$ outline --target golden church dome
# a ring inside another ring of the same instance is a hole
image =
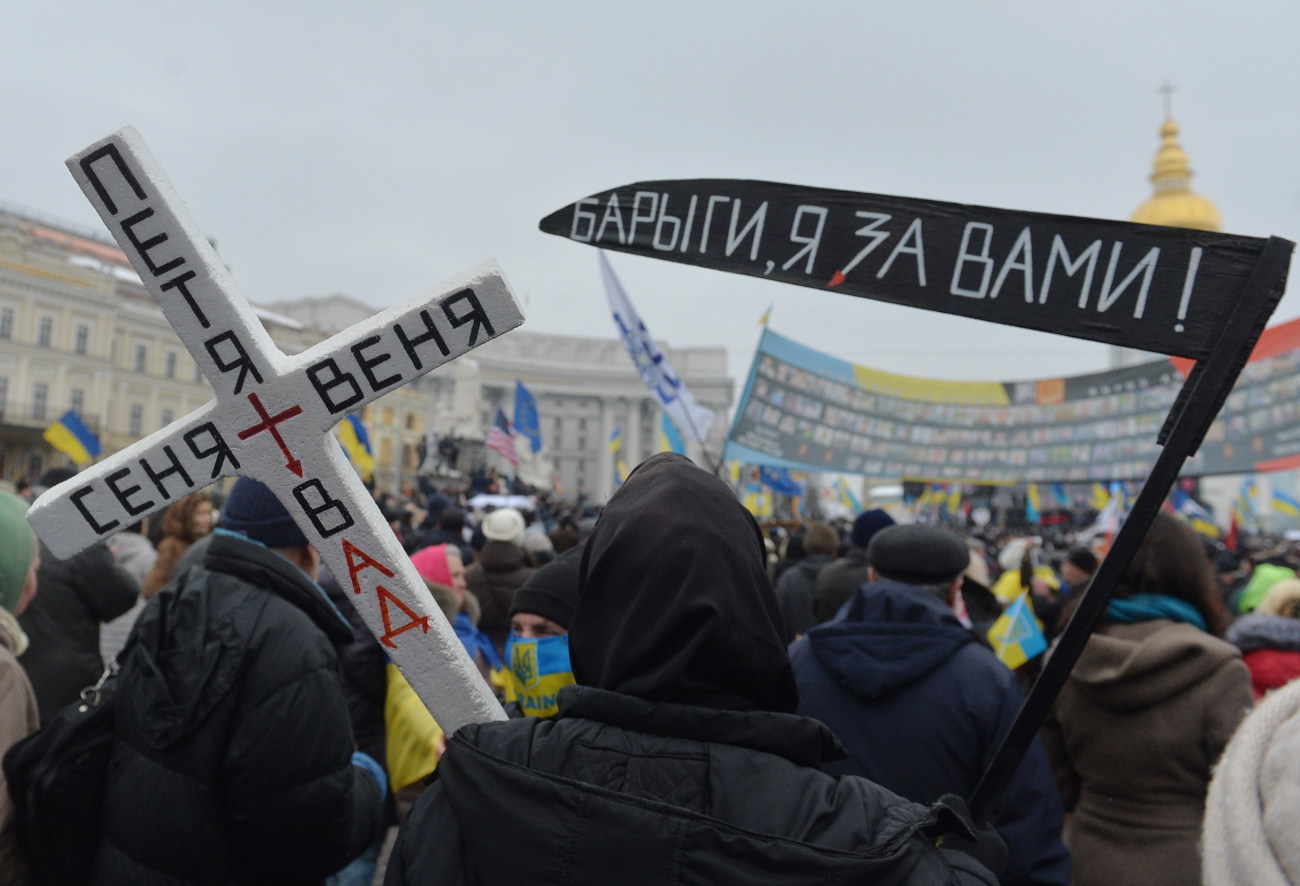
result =
[[[1156,155],[1150,180],[1155,194],[1133,213],[1131,221],[1139,223],[1183,227],[1209,231],[1221,231],[1221,216],[1211,201],[1190,191],[1190,182],[1192,174],[1188,157],[1178,141],[1179,128],[1172,118],[1167,118],[1161,129],[1162,145]]]

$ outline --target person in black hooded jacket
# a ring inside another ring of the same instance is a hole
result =
[[[242,477],[234,486],[223,513],[223,528],[212,535],[200,564],[185,569],[144,608],[122,661],[118,688],[114,748],[105,789],[103,828],[90,882],[96,884],[180,884],[319,883],[374,843],[382,824],[383,772],[375,761],[356,750],[334,645],[351,639],[351,628],[312,579],[320,560],[285,509],[262,483]]]
[[[868,554],[871,580],[859,588],[834,620],[816,627],[791,646],[790,654],[800,694],[799,712],[825,722],[846,745],[850,758],[824,763],[827,773],[861,775],[919,802],[932,802],[949,791],[968,799],[1023,702],[1014,675],[962,625],[952,609],[970,552],[957,535],[938,527],[915,524],[885,528],[872,538]],[[1009,858],[1002,882],[1008,886],[1063,886],[1070,881],[1070,859],[1062,840],[1062,806],[1043,747],[1035,740],[1022,761],[991,821],[1008,844]]]
[[[997,838],[978,840],[956,811],[943,804],[928,807],[906,801],[861,778],[832,778],[815,767],[844,751],[819,722],[793,715],[798,696],[780,634],[781,614],[764,567],[764,544],[757,524],[724,483],[676,454],[664,453],[644,461],[610,500],[583,555],[569,647],[577,685],[561,689],[557,719],[530,718],[462,727],[451,738],[434,780],[402,828],[387,873],[387,886],[430,883],[487,886],[536,882],[654,884],[995,883],[995,877],[973,856],[986,854],[996,868]]]

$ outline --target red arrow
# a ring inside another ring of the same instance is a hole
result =
[[[269,415],[255,392],[249,392],[248,397],[249,401],[263,421],[238,433],[239,439],[246,440],[264,431],[269,431],[286,459],[286,467],[298,477],[303,477],[303,472],[301,461],[293,457],[287,445],[281,436],[276,425],[300,414],[302,410],[301,405],[296,405],[273,416]]]

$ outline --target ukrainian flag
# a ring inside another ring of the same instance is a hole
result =
[[[841,503],[855,514],[861,513],[863,509],[860,501],[851,489],[846,481],[842,477],[837,480]]]
[[[987,635],[997,658],[1009,668],[1014,670],[1044,652],[1048,646],[1040,625],[1029,602],[1029,592],[1025,591],[1013,601],[989,629]]]
[[[367,430],[357,415],[348,415],[338,426],[340,440],[351,461],[366,482],[372,479],[375,462],[372,452]]]
[[[957,483],[951,485],[947,497],[945,506],[948,514],[954,516],[959,513],[961,503],[963,495],[963,489],[961,484]]]
[[[509,665],[506,674],[505,697],[508,702],[516,702],[526,716],[551,717],[558,713],[557,697],[560,689],[575,682],[570,661],[568,636],[524,639],[512,634],[507,638],[506,655]]]
[[[68,456],[79,466],[91,463],[102,452],[98,439],[82,422],[73,410],[69,410],[44,431],[43,437],[52,447]]]
[[[1030,523],[1036,524],[1041,522],[1041,502],[1039,490],[1036,484],[1031,483],[1027,485],[1026,504],[1026,521]]]
[[[1293,517],[1300,517],[1300,501],[1278,490],[1274,490],[1272,494],[1272,509],[1277,512]]]
[[[608,445],[608,451],[613,455],[613,477],[615,486],[621,486],[626,480],[628,473],[626,460],[621,456],[622,438],[621,428],[615,428],[611,434]]]
[[[1109,503],[1111,498],[1110,494],[1102,484],[1094,482],[1091,488],[1091,492],[1089,502],[1089,506],[1096,510],[1100,511],[1104,510]]]
[[[683,438],[667,413],[662,413],[661,418],[658,452],[671,452],[682,455],[687,454]]]

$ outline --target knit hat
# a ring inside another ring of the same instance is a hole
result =
[[[888,513],[881,509],[871,509],[859,515],[854,521],[850,539],[852,545],[863,550],[867,549],[874,535],[882,529],[895,525],[895,521]]]
[[[30,567],[34,550],[34,533],[26,519],[27,503],[18,497],[6,492],[0,492],[0,606],[12,613],[20,599]]]
[[[1254,570],[1238,602],[1239,612],[1243,614],[1254,610],[1273,586],[1284,580],[1297,578],[1297,573],[1290,568],[1270,563],[1260,563]]]
[[[234,484],[221,515],[221,528],[240,533],[270,548],[284,548],[308,545],[308,540],[283,505],[267,486],[256,480],[242,476]]]
[[[33,486],[33,492],[37,495],[43,494],[47,489],[51,488],[76,476],[77,470],[71,467],[56,467],[45,471]]]
[[[411,555],[412,562],[420,576],[425,579],[446,586],[451,586],[453,580],[451,574],[450,568],[447,561],[449,546],[444,544],[424,548]],[[460,557],[458,548],[455,556]]]
[[[523,544],[524,549],[530,553],[554,553],[554,549],[552,541],[545,531],[539,528],[537,531],[527,530],[524,535]]]
[[[532,574],[516,593],[510,611],[511,616],[520,613],[534,614],[548,619],[568,630],[578,599],[578,584],[582,547],[572,549]]]
[[[488,514],[483,520],[481,524],[484,536],[488,541],[503,541],[512,543],[516,545],[522,545],[525,528],[525,522],[521,513],[513,508],[506,507],[495,510]]]
[[[1255,611],[1262,614],[1295,618],[1300,617],[1300,579],[1284,579],[1270,588],[1257,607]]]
[[[971,563],[968,549],[958,536],[944,529],[926,524],[910,524],[888,527],[878,532],[873,538],[868,549],[867,560],[881,577],[915,585],[927,585],[950,580],[962,574]]]
[[[1075,547],[1069,551],[1065,559],[1081,570],[1090,575],[1094,574],[1098,567],[1098,560],[1095,554],[1089,549],[1085,547]]]

